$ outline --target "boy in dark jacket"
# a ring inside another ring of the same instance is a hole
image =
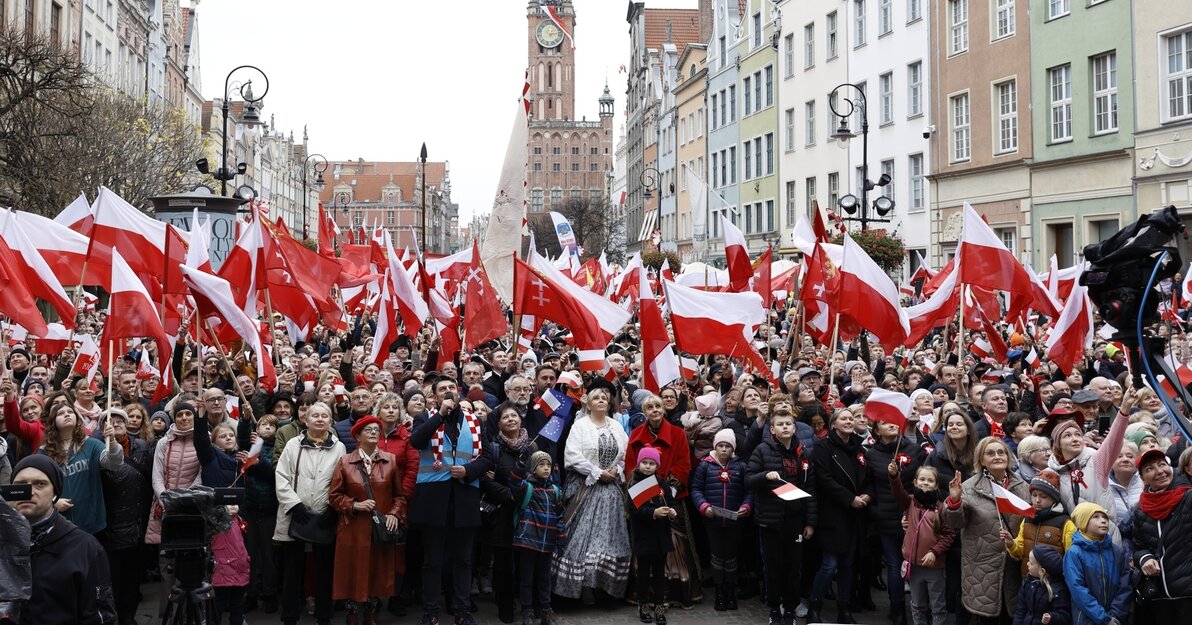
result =
[[[531,455],[529,465],[531,473],[523,480],[515,479],[513,486],[514,501],[519,505],[514,517],[515,526],[512,542],[519,565],[520,597],[523,613],[523,625],[534,625],[536,599],[540,625],[556,625],[551,605],[551,577],[550,572],[553,553],[565,534],[561,489],[551,481],[553,466],[551,455],[544,451],[536,451]]]
[[[745,486],[746,464],[734,455],[736,443],[735,433],[729,429],[723,429],[714,436],[714,449],[697,464],[691,480],[691,497],[696,509],[709,520],[704,522],[710,550],[710,558],[716,590],[715,610],[737,610],[736,588],[737,584],[738,552],[741,538],[741,527],[736,519],[750,516],[753,496]],[[738,518],[728,518],[734,512]]]
[[[667,610],[665,564],[667,554],[673,550],[673,541],[671,535],[671,520],[677,515],[667,484],[662,484],[659,494],[642,503],[631,515],[633,543],[633,554],[636,561],[637,597],[639,604],[639,617],[642,623],[667,624]],[[643,447],[638,453],[638,466],[634,473],[630,486],[654,476],[661,461],[661,454],[654,447]]]
[[[1064,555],[1054,547],[1044,544],[1036,544],[1028,554],[1027,575],[1018,593],[1012,625],[1068,625],[1072,622],[1071,599],[1067,587],[1062,578],[1064,563]]]
[[[754,493],[754,513],[759,529],[764,556],[763,568],[766,582],[767,600],[770,610],[769,625],[793,625],[799,600],[803,541],[811,537],[816,521],[816,506],[809,459],[795,435],[795,419],[791,411],[779,409],[769,416],[771,439],[760,444],[753,450],[746,473],[746,485]]]

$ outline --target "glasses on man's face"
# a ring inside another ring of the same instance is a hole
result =
[[[203,400],[207,403],[217,403],[226,402],[226,397],[222,396],[217,397],[213,397]]]

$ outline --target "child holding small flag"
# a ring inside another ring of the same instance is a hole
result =
[[[521,603],[523,612],[523,625],[534,625],[536,613],[541,625],[556,625],[551,605],[551,563],[554,550],[564,536],[562,490],[551,480],[553,465],[550,453],[536,450],[531,456],[527,467],[530,472],[524,479],[516,479],[513,485],[514,498],[518,506],[514,515],[513,545],[518,564]]]
[[[1003,528],[999,532],[1010,556],[1022,562],[1021,571],[1025,576],[1027,572],[1027,556],[1037,544],[1052,547],[1062,555],[1072,545],[1072,537],[1077,529],[1060,503],[1060,479],[1057,473],[1050,469],[1043,469],[1031,480],[1029,488],[1031,504],[1034,510],[1034,517],[1025,519],[1016,537]]]
[[[745,486],[746,464],[735,456],[736,436],[732,430],[727,428],[715,433],[713,450],[698,463],[691,480],[691,494],[694,507],[708,520],[704,522],[710,550],[710,558],[716,590],[715,610],[737,610],[736,590],[737,586],[738,552],[741,539],[741,528],[737,519],[750,516],[753,494]]]
[[[661,485],[656,476],[662,455],[654,447],[644,447],[638,451],[638,465],[633,474],[629,490],[636,508],[631,515],[633,534],[633,554],[636,560],[637,596],[640,622],[667,625],[667,608],[665,566],[667,554],[673,550],[670,521],[677,515],[668,487]]]
[[[769,625],[791,625],[795,618],[795,610],[800,601],[803,541],[811,538],[817,519],[817,510],[809,458],[795,434],[795,418],[789,409],[781,408],[769,415],[770,439],[762,442],[753,450],[746,473],[745,483],[754,495],[754,510],[764,553],[763,567],[767,591],[767,602],[770,609]]]

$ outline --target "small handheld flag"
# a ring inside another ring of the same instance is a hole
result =
[[[546,417],[550,417],[556,413],[564,415],[570,414],[573,403],[570,397],[563,393],[554,389],[550,389],[535,402],[536,407],[540,409]]]
[[[780,498],[786,501],[794,501],[812,496],[810,494],[790,483],[785,482],[771,491]]]
[[[997,507],[1000,513],[1017,515],[1032,518],[1035,516],[1035,511],[1031,505],[1010,491],[995,483],[991,483]]]
[[[640,508],[644,503],[655,497],[663,494],[662,487],[656,476],[653,475],[636,483],[627,490],[635,506]]]
[[[557,414],[549,419],[539,432],[538,436],[556,443],[559,441],[564,427],[564,420],[561,415]]]

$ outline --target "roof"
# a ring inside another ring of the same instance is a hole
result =
[[[391,182],[401,189],[401,197],[403,201],[410,201],[414,198],[419,162],[330,161],[323,175],[326,183],[320,193],[322,201],[329,201],[333,198],[336,186],[356,180],[356,184],[353,188],[353,195],[357,201],[368,200],[375,203],[382,199],[382,189]],[[427,169],[426,187],[440,189],[446,174],[446,163],[429,161],[426,165]],[[336,164],[356,171],[351,174],[341,172],[339,179],[335,177]]]
[[[688,44],[701,43],[700,38],[700,15],[698,9],[673,9],[645,8],[644,12],[646,49],[661,50],[663,45],[668,42],[667,31],[667,24],[669,20],[671,30],[669,41],[675,45],[676,50],[681,53]]]

